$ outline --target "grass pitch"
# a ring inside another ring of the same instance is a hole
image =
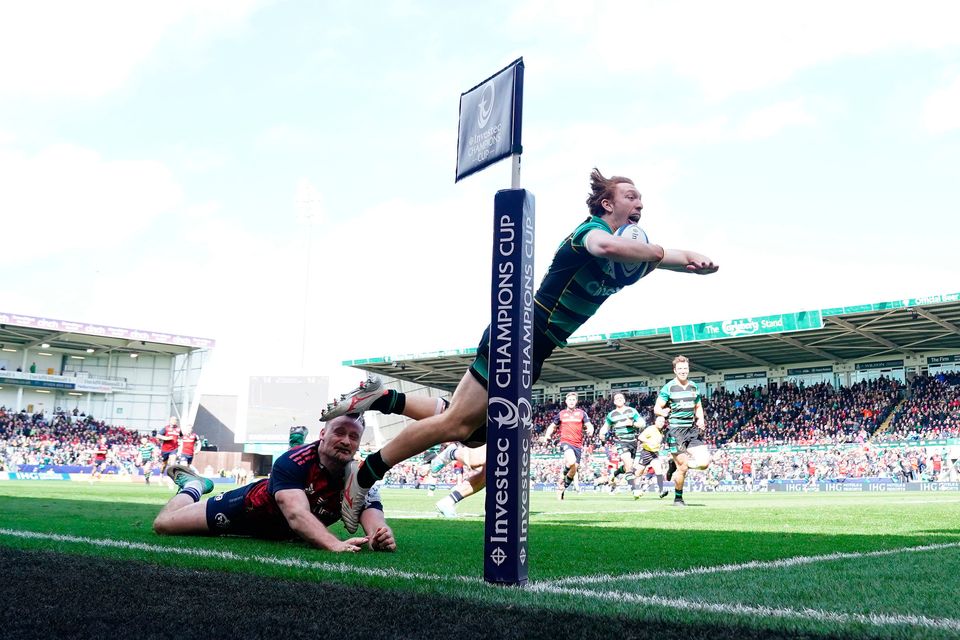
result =
[[[401,637],[408,633],[401,627],[382,627],[384,621],[408,615],[434,621],[438,638],[464,631],[463,616],[480,616],[478,629],[500,637],[557,637],[559,619],[577,627],[576,637],[728,637],[801,636],[927,638],[960,636],[960,619],[955,606],[960,577],[960,493],[687,494],[688,509],[678,509],[650,494],[635,502],[629,495],[573,494],[560,503],[551,492],[531,494],[530,583],[523,589],[487,586],[482,580],[483,494],[460,503],[460,519],[439,519],[432,505],[442,494],[431,497],[422,491],[384,490],[383,499],[400,547],[396,553],[327,554],[298,543],[277,543],[238,538],[163,538],[151,533],[152,519],[172,493],[167,488],[130,485],[13,481],[0,483],[0,551],[22,557],[78,562],[88,569],[101,562],[122,566],[218,577],[214,584],[249,581],[270,590],[355,589],[381,602],[383,610],[363,617],[391,632],[356,634],[367,637]],[[433,638],[423,624],[415,635]]]

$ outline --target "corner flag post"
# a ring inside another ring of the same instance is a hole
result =
[[[531,389],[532,384],[535,208],[534,196],[520,187],[522,97],[524,64],[521,58],[461,95],[456,181],[512,155],[511,188],[495,194],[491,299],[491,319],[489,331],[486,492],[484,554],[484,580],[503,585],[525,585],[528,578],[529,472],[532,422]]]

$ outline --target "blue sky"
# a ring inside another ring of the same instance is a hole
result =
[[[811,2],[787,6],[775,2],[382,2],[367,6],[328,2],[40,2],[0,4],[0,192],[5,260],[2,311],[181,333],[217,339],[207,391],[241,392],[249,375],[313,374],[350,382],[357,374],[338,369],[343,359],[474,346],[486,322],[493,192],[510,185],[508,162],[454,185],[458,95],[520,55],[526,63],[523,182],[537,197],[537,270],[542,275],[558,242],[582,219],[590,168],[634,177],[647,203],[642,224],[653,242],[701,251],[722,265],[718,274],[703,278],[660,272],[612,298],[580,332],[587,334],[960,291],[955,245],[960,234],[960,10],[951,3]]]

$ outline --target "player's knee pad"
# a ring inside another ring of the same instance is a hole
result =
[[[687,449],[688,457],[687,464],[688,468],[701,470],[706,469],[710,463],[710,455],[709,448],[705,445],[698,445]]]

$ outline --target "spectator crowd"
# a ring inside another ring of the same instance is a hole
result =
[[[703,475],[705,482],[739,481],[748,476],[755,480],[884,477],[895,479],[957,479],[958,467],[939,448],[927,450],[923,441],[960,437],[960,373],[917,376],[909,385],[884,377],[837,388],[827,383],[804,385],[791,382],[749,386],[733,391],[718,389],[703,401],[707,423],[707,441],[715,451],[713,466]],[[543,444],[540,438],[564,404],[542,402],[534,407],[533,420],[531,474],[533,482],[553,483],[562,473],[558,440]],[[580,483],[603,479],[615,465],[615,450],[609,439],[601,443],[597,436],[585,442]],[[394,484],[422,484],[422,470],[415,460],[397,466],[386,480]],[[650,424],[656,392],[625,393],[627,402]],[[609,396],[581,404],[598,431],[613,404]],[[457,482],[464,470],[458,463],[429,481]],[[901,443],[898,447],[877,447],[878,443]]]
[[[715,451],[714,462],[700,481],[716,483],[749,479],[753,482],[786,479],[814,481],[829,478],[888,477],[895,479],[957,479],[957,461],[944,455],[945,448],[926,447],[926,441],[960,438],[960,372],[915,376],[908,385],[885,377],[836,388],[826,383],[807,385],[787,383],[747,386],[735,391],[717,389],[703,401],[707,422],[707,440]],[[0,471],[15,471],[22,465],[91,465],[96,451],[107,446],[107,465],[136,474],[141,433],[73,411],[31,414],[0,407]],[[608,412],[613,409],[612,397],[601,397],[581,404],[596,428],[594,438],[585,440],[580,483],[601,483],[617,462],[610,436],[602,443],[597,436]],[[560,476],[562,463],[557,437],[546,443],[540,439],[564,404],[540,403],[534,407],[531,472],[534,483],[553,483]],[[437,478],[426,478],[416,459],[397,465],[386,479],[388,483],[417,485],[426,482],[457,482],[465,471],[459,462],[449,467]],[[625,393],[627,402],[650,424],[656,392]]]
[[[139,458],[138,447],[141,434],[122,426],[115,426],[79,412],[54,411],[50,416],[45,413],[30,414],[25,411],[16,412],[0,405],[0,471],[15,471],[22,465],[38,465],[91,466],[98,447],[105,444],[107,448],[107,466],[113,466],[133,472]]]

